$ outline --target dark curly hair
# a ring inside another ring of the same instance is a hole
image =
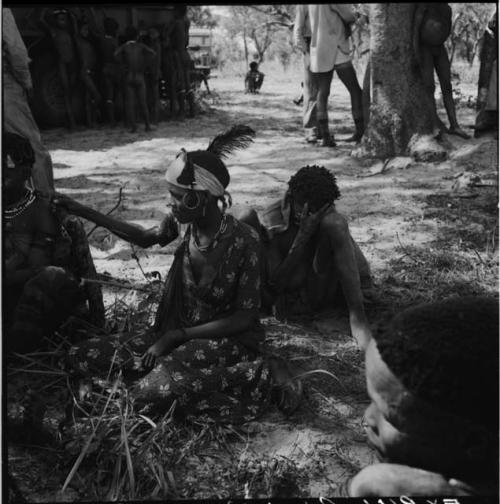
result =
[[[9,132],[4,132],[2,136],[3,138],[3,144],[2,153],[5,162],[8,155],[15,165],[20,165],[31,168],[35,161],[35,156],[34,151],[29,140],[26,138],[17,134]]]
[[[422,304],[405,310],[397,315],[383,328],[379,328],[374,337],[381,357],[394,374],[413,395],[447,412],[496,429],[496,407],[492,402],[498,395],[499,304],[497,299],[482,297],[451,298],[451,299],[430,304]],[[463,402],[465,398],[467,402],[466,408]]]
[[[289,191],[292,197],[299,197],[309,203],[310,209],[314,211],[320,208],[327,203],[332,203],[340,197],[340,191],[337,185],[336,178],[332,173],[323,166],[313,165],[311,166],[307,165],[298,170],[290,179],[288,183],[289,187]]]

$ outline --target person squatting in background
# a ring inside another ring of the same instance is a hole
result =
[[[259,67],[258,62],[254,61],[249,64],[250,68],[245,77],[245,93],[258,93],[263,83],[264,78],[264,74],[259,71]]]

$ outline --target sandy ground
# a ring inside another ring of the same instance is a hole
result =
[[[398,255],[397,247],[424,246],[436,240],[442,223],[438,218],[427,218],[429,196],[437,193],[452,195],[453,176],[466,170],[481,174],[496,172],[498,154],[497,141],[491,138],[464,140],[447,135],[445,142],[450,152],[450,159],[440,164],[416,164],[408,158],[395,159],[382,171],[380,161],[358,159],[350,156],[354,144],[345,143],[353,128],[348,94],[338,80],[334,80],[330,101],[330,123],[339,143],[336,150],[307,145],[302,138],[300,111],[292,102],[300,88],[298,83],[285,76],[266,80],[260,95],[247,95],[242,92],[241,79],[220,77],[210,80],[214,96],[205,98],[206,112],[191,120],[162,122],[154,133],[131,134],[121,129],[100,128],[67,134],[64,130],[44,131],[44,138],[53,158],[57,189],[105,213],[115,205],[119,190],[123,187],[123,201],[113,215],[147,227],[158,224],[166,210],[165,165],[183,146],[186,150],[205,148],[214,135],[236,123],[248,124],[258,132],[254,144],[230,158],[228,162],[231,178],[230,190],[235,206],[250,205],[260,209],[281,195],[290,176],[306,163],[324,165],[336,174],[342,195],[337,205],[338,211],[347,216],[351,232],[370,262],[377,285],[387,275],[388,261]],[[337,484],[374,459],[365,442],[360,424],[363,411],[368,402],[364,389],[362,360],[349,335],[346,318],[324,318],[305,325],[277,325],[269,320],[269,336],[271,343],[308,368],[323,367],[337,376],[338,382],[329,377],[310,379],[306,404],[292,418],[286,419],[276,411],[248,427],[248,442],[239,445],[243,457],[271,455],[292,460],[299,469],[309,473],[302,491],[311,496],[332,495]],[[91,245],[97,271],[137,282],[146,281],[128,245],[101,229],[92,234]],[[172,259],[171,247],[136,250],[144,272],[158,271],[165,276]],[[467,128],[474,123],[474,110],[464,107],[459,109],[459,122]],[[107,293],[107,300],[118,295],[131,298],[135,293]],[[376,323],[379,313],[370,310],[371,321]],[[461,92],[474,94],[474,88]]]

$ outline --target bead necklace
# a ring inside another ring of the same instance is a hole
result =
[[[216,233],[211,239],[207,245],[201,246],[199,238],[197,228],[194,226],[192,226],[194,242],[194,244],[198,251],[203,253],[208,251],[216,247],[218,243],[220,237],[226,232],[227,228],[227,218],[226,214],[223,214],[218,231]]]
[[[16,206],[9,208],[4,209],[4,219],[11,220],[22,214],[35,200],[36,198],[35,190],[27,189],[26,193]]]

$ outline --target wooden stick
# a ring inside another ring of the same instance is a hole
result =
[[[110,281],[98,279],[83,278],[80,280],[84,283],[93,284],[97,284],[125,289],[135,290],[147,292],[152,292],[155,290],[150,288],[133,284],[123,284],[119,282],[115,281]]]

